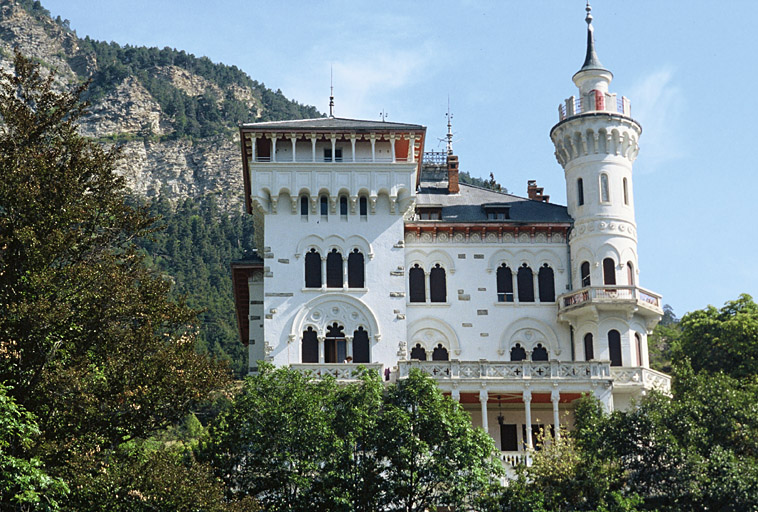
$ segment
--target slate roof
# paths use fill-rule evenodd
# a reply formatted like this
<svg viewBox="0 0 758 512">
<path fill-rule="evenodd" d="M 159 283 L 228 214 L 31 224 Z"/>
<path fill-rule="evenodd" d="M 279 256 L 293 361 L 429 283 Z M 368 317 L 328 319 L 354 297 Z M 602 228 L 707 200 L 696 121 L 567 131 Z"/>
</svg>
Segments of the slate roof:
<svg viewBox="0 0 758 512">
<path fill-rule="evenodd" d="M 449 194 L 446 187 L 441 187 L 436 184 L 422 182 L 416 198 L 417 206 L 434 206 L 438 205 L 442 207 L 442 222 L 454 223 L 458 222 L 465 223 L 484 223 L 488 222 L 499 223 L 572 223 L 573 219 L 569 215 L 565 206 L 553 204 L 521 197 L 461 183 L 459 194 Z M 509 206 L 510 220 L 488 220 L 484 205 L 497 206 Z M 436 222 L 434 221 L 420 221 L 424 222 Z"/>
<path fill-rule="evenodd" d="M 334 118 L 325 117 L 321 118 L 254 123 L 248 123 L 240 125 L 242 129 L 265 130 L 344 130 L 358 131 L 381 130 L 418 131 L 425 130 L 425 127 L 421 125 L 378 121 L 374 120 L 362 120 L 342 118 Z"/>
</svg>

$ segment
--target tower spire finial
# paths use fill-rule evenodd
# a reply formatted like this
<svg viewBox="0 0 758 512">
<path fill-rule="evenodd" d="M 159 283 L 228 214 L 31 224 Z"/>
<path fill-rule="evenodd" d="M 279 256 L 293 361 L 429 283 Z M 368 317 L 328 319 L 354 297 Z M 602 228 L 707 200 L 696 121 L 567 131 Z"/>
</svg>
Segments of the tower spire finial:
<svg viewBox="0 0 758 512">
<path fill-rule="evenodd" d="M 585 9 L 587 13 L 585 19 L 588 26 L 587 31 L 587 48 L 585 60 L 581 70 L 590 69 L 599 69 L 603 70 L 605 69 L 601 62 L 600 62 L 595 49 L 594 40 L 594 28 L 592 25 L 593 18 L 591 12 L 592 8 L 588 0 L 587 1 Z"/>
<path fill-rule="evenodd" d="M 333 66 L 330 66 L 330 94 L 329 113 L 329 117 L 332 118 L 334 117 L 334 105 L 333 82 Z"/>
</svg>

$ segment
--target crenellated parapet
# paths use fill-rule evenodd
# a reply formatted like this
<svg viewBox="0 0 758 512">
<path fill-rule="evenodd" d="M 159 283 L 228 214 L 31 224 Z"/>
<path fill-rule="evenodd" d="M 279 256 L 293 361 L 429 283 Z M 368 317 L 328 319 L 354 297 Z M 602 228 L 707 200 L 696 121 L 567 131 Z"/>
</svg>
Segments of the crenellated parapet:
<svg viewBox="0 0 758 512">
<path fill-rule="evenodd" d="M 591 155 L 612 155 L 628 159 L 630 163 L 634 162 L 639 152 L 638 140 L 641 133 L 641 127 L 636 121 L 624 115 L 605 111 L 594 111 L 566 118 L 552 128 L 550 135 L 555 147 L 555 155 L 558 162 L 564 167 L 572 160 Z"/>
</svg>

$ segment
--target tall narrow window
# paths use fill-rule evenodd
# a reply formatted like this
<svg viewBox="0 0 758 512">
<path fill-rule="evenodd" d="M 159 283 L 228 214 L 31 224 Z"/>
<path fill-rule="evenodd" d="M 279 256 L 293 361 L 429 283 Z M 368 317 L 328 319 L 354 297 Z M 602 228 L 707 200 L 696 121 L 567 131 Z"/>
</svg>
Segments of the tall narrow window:
<svg viewBox="0 0 758 512">
<path fill-rule="evenodd" d="M 328 211 L 329 207 L 328 202 L 328 198 L 325 196 L 321 196 L 320 199 L 320 213 L 323 219 L 328 217 Z"/>
<path fill-rule="evenodd" d="M 580 178 L 577 181 L 577 200 L 578 206 L 580 206 L 584 205 L 584 193 L 583 180 L 584 179 Z"/>
<path fill-rule="evenodd" d="M 590 270 L 590 266 L 589 262 L 584 261 L 581 265 L 580 269 L 581 275 L 581 287 L 587 287 L 591 286 Z"/>
<path fill-rule="evenodd" d="M 605 258 L 603 261 L 603 269 L 604 285 L 616 285 L 615 265 L 615 261 L 611 258 Z"/>
<path fill-rule="evenodd" d="M 326 284 L 327 288 L 342 288 L 343 286 L 344 273 L 343 268 L 343 258 L 341 253 L 339 253 L 337 249 L 333 249 L 327 256 L 326 267 Z"/>
<path fill-rule="evenodd" d="M 424 348 L 419 344 L 418 343 L 412 348 L 411 353 L 411 359 L 426 361 L 426 352 Z"/>
<path fill-rule="evenodd" d="M 615 329 L 608 332 L 609 355 L 611 363 L 611 366 L 622 366 L 622 362 L 621 341 L 620 333 Z"/>
<path fill-rule="evenodd" d="M 532 352 L 532 361 L 548 361 L 548 353 L 546 348 L 542 346 L 539 342 Z"/>
<path fill-rule="evenodd" d="M 594 351 L 593 336 L 590 332 L 584 335 L 584 344 L 585 360 L 588 361 L 594 359 Z"/>
<path fill-rule="evenodd" d="M 606 203 L 610 202 L 608 175 L 604 173 L 600 175 L 600 186 L 601 202 Z"/>
<path fill-rule="evenodd" d="M 321 288 L 322 284 L 322 267 L 320 254 L 313 248 L 305 255 L 305 284 L 306 288 Z"/>
<path fill-rule="evenodd" d="M 344 333 L 344 328 L 335 322 L 330 326 L 327 327 L 327 331 L 325 339 L 324 354 L 326 363 L 340 363 L 344 361 L 346 357 L 346 341 Z"/>
<path fill-rule="evenodd" d="M 448 361 L 449 357 L 448 350 L 439 343 L 433 351 L 432 360 L 443 361 Z"/>
<path fill-rule="evenodd" d="M 348 200 L 346 196 L 341 196 L 340 199 L 340 215 L 342 219 L 347 219 L 348 213 Z"/>
<path fill-rule="evenodd" d="M 526 352 L 524 348 L 518 343 L 510 350 L 510 361 L 522 361 L 526 359 Z"/>
<path fill-rule="evenodd" d="M 370 363 L 370 349 L 368 333 L 363 327 L 359 327 L 353 334 L 353 362 L 358 363 Z"/>
<path fill-rule="evenodd" d="M 641 367 L 642 365 L 643 367 L 642 356 L 642 339 L 639 333 L 635 333 L 635 345 L 637 360 L 637 365 Z"/>
<path fill-rule="evenodd" d="M 410 302 L 426 302 L 425 281 L 425 277 L 424 270 L 416 263 L 413 268 L 410 269 L 409 274 L 409 298 Z"/>
<path fill-rule="evenodd" d="M 301 196 L 300 201 L 300 211 L 301 217 L 305 220 L 307 220 L 309 212 L 309 200 L 307 196 Z"/>
<path fill-rule="evenodd" d="M 314 331 L 312 327 L 308 327 L 306 331 L 303 332 L 301 352 L 301 363 L 318 363 L 319 355 L 318 340 L 316 331 Z"/>
<path fill-rule="evenodd" d="M 363 254 L 356 248 L 349 254 L 348 261 L 348 288 L 365 288 L 365 281 L 364 258 Z"/>
<path fill-rule="evenodd" d="M 519 302 L 534 302 L 534 287 L 533 272 L 525 262 L 519 269 L 517 274 L 518 292 L 518 296 Z"/>
<path fill-rule="evenodd" d="M 627 178 L 623 178 L 623 195 L 624 203 L 625 205 L 629 205 L 628 193 L 628 189 Z"/>
<path fill-rule="evenodd" d="M 632 262 L 628 260 L 627 265 L 627 272 L 628 284 L 629 286 L 633 286 L 635 285 L 634 278 L 634 267 Z"/>
<path fill-rule="evenodd" d="M 540 269 L 538 274 L 539 294 L 540 302 L 555 302 L 555 292 L 554 273 L 553 269 L 549 267 L 546 262 Z"/>
<path fill-rule="evenodd" d="M 497 269 L 496 275 L 497 287 L 497 296 L 498 302 L 514 302 L 512 270 L 504 263 Z"/>
<path fill-rule="evenodd" d="M 359 199 L 359 212 L 361 219 L 365 220 L 367 218 L 368 206 L 368 201 L 367 197 L 363 196 L 362 195 Z"/>
<path fill-rule="evenodd" d="M 438 264 L 436 264 L 434 268 L 431 269 L 429 278 L 430 284 L 430 302 L 446 302 L 446 276 L 445 269 Z"/>
</svg>

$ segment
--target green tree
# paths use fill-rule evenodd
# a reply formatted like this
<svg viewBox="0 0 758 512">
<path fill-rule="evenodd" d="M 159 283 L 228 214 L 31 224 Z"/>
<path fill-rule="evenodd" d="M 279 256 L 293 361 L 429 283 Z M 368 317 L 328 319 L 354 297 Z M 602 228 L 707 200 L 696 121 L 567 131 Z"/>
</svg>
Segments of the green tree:
<svg viewBox="0 0 758 512">
<path fill-rule="evenodd" d="M 736 378 L 748 378 L 758 375 L 758 306 L 749 295 L 743 294 L 736 300 L 727 302 L 720 310 L 710 306 L 702 310 L 691 312 L 683 317 L 680 324 L 682 332 L 675 347 L 674 356 L 675 361 L 689 360 L 695 372 L 705 371 L 710 372 L 723 372 Z"/>
<path fill-rule="evenodd" d="M 494 456 L 493 442 L 482 430 L 473 428 L 469 417 L 460 406 L 444 396 L 432 380 L 414 371 L 408 378 L 385 389 L 377 374 L 367 372 L 358 384 L 339 386 L 332 380 L 313 380 L 292 370 L 263 365 L 259 375 L 247 379 L 243 389 L 228 412 L 211 431 L 211 440 L 205 448 L 205 455 L 211 459 L 235 497 L 256 496 L 266 510 L 370 511 L 375 510 L 433 510 L 441 506 L 468 507 L 482 497 L 503 470 Z"/>
<path fill-rule="evenodd" d="M 84 108 L 78 99 L 84 88 L 60 92 L 54 87 L 54 75 L 43 76 L 38 65 L 16 53 L 14 73 L 3 71 L 0 80 L 0 333 L 0 381 L 12 383 L 11 395 L 38 419 L 40 433 L 32 448 L 52 473 L 72 480 L 72 471 L 85 471 L 70 464 L 75 457 L 89 462 L 93 471 L 126 441 L 146 437 L 185 417 L 192 407 L 228 381 L 228 370 L 221 364 L 196 352 L 192 324 L 196 311 L 169 298 L 170 283 L 146 267 L 133 241 L 150 233 L 153 220 L 144 209 L 127 205 L 124 181 L 113 173 L 118 150 L 104 151 L 99 145 L 78 135 L 76 123 Z M 71 487 L 73 493 L 84 492 L 78 487 Z"/>
<path fill-rule="evenodd" d="M 59 510 L 59 500 L 68 493 L 68 488 L 64 482 L 47 474 L 42 466 L 42 462 L 28 452 L 35 436 L 39 435 L 39 430 L 32 414 L 17 404 L 13 398 L 8 395 L 8 388 L 0 383 L 0 509 L 31 508 L 38 510 Z"/>
</svg>

